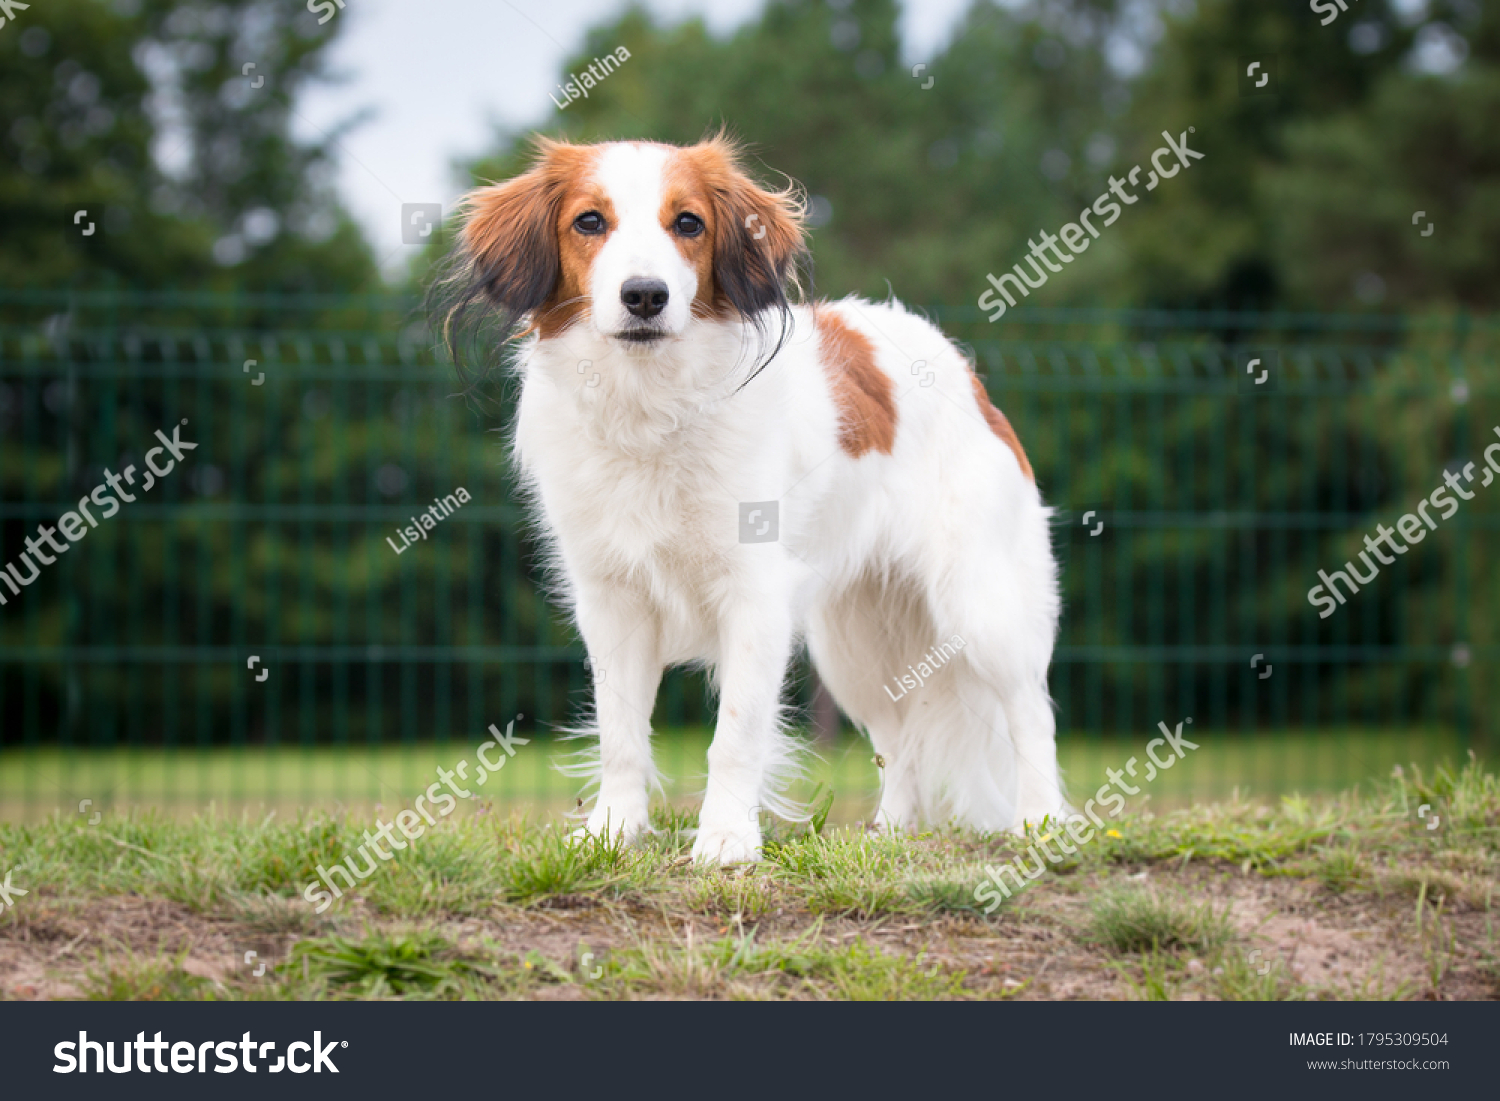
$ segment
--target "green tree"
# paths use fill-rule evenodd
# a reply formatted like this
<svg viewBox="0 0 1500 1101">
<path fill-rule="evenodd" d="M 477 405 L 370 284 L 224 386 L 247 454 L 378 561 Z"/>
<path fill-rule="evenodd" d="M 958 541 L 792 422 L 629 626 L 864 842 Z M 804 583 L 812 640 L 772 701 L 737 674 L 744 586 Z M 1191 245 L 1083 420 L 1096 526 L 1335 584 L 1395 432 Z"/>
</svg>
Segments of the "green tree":
<svg viewBox="0 0 1500 1101">
<path fill-rule="evenodd" d="M 1500 296 L 1500 132 L 1500 67 L 1472 59 L 1462 72 L 1447 78 L 1394 72 L 1381 79 L 1366 110 L 1290 125 L 1286 134 L 1287 162 L 1267 173 L 1262 188 L 1267 206 L 1278 211 L 1270 251 L 1292 303 L 1325 308 L 1347 308 L 1363 297 L 1410 311 L 1447 308 L 1494 309 Z"/>
<path fill-rule="evenodd" d="M 915 76 L 901 62 L 894 0 L 857 0 L 841 9 L 808 0 L 772 0 L 761 16 L 725 39 L 716 39 L 695 19 L 664 29 L 640 8 L 588 33 L 583 49 L 563 69 L 578 72 L 593 58 L 624 44 L 631 60 L 582 99 L 556 111 L 538 129 L 575 140 L 640 139 L 690 144 L 723 125 L 746 143 L 767 183 L 779 184 L 785 174 L 803 185 L 813 200 L 811 245 L 819 294 L 884 296 L 890 290 L 913 302 L 972 301 L 984 289 L 983 272 L 1019 261 L 1027 237 L 1070 221 L 1096 193 L 1083 183 L 1090 140 L 1102 134 L 1121 83 L 1104 65 L 1099 49 L 1109 5 L 1067 5 L 1075 20 L 1095 12 L 1094 30 L 1069 37 L 986 1 L 970 10 L 955 45 Z M 526 157 L 525 134 L 500 134 L 496 151 L 471 167 L 475 180 L 504 178 L 519 171 Z M 1060 292 L 1081 298 L 1099 292 L 1111 267 L 1104 263 Z"/>
<path fill-rule="evenodd" d="M 106 280 L 136 288 L 252 286 L 267 291 L 358 289 L 376 277 L 370 251 L 326 182 L 333 138 L 302 144 L 289 135 L 292 106 L 303 87 L 324 76 L 326 50 L 343 22 L 320 26 L 301 0 L 230 0 L 184 3 L 167 0 L 51 0 L 21 12 L 0 31 L 0 116 L 8 121 L 0 167 L 0 281 L 9 286 L 97 285 Z"/>
<path fill-rule="evenodd" d="M 1156 65 L 1140 80 L 1129 120 L 1128 163 L 1137 163 L 1160 143 L 1162 129 L 1177 133 L 1193 125 L 1206 158 L 1189 176 L 1176 180 L 1124 226 L 1135 303 L 1154 305 L 1340 309 L 1380 302 L 1380 279 L 1392 288 L 1385 305 L 1411 310 L 1456 301 L 1479 307 L 1497 302 L 1495 219 L 1485 200 L 1496 185 L 1496 147 L 1493 130 L 1498 15 L 1466 0 L 1435 0 L 1418 24 L 1381 0 L 1367 0 L 1325 27 L 1304 0 L 1202 0 L 1182 15 L 1168 18 Z M 1435 77 L 1412 72 L 1413 49 L 1456 35 L 1469 59 L 1451 76 Z M 1248 58 L 1275 58 L 1276 95 L 1243 95 L 1241 70 Z M 1421 208 L 1448 226 L 1448 248 L 1421 239 L 1410 219 Z"/>
</svg>

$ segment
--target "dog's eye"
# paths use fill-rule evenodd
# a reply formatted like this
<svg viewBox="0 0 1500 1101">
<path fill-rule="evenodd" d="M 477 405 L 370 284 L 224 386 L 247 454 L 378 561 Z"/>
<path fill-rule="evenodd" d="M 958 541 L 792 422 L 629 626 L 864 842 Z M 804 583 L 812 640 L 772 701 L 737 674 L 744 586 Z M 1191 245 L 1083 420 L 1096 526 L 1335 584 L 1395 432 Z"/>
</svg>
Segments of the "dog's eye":
<svg viewBox="0 0 1500 1101">
<path fill-rule="evenodd" d="M 590 211 L 580 215 L 573 221 L 574 228 L 586 235 L 596 235 L 605 232 L 606 225 L 604 217 L 597 212 Z"/>
<path fill-rule="evenodd" d="M 703 220 L 699 217 L 690 213 L 683 213 L 676 218 L 674 225 L 675 231 L 680 235 L 686 237 L 695 237 L 701 234 L 705 228 Z"/>
</svg>

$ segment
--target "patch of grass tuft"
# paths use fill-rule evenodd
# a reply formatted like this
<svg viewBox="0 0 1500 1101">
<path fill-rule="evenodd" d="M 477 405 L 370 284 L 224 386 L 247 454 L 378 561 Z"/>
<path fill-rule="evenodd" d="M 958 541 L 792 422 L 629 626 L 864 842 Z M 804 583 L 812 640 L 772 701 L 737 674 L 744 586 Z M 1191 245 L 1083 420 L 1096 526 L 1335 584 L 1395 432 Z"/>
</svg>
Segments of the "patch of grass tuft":
<svg viewBox="0 0 1500 1101">
<path fill-rule="evenodd" d="M 370 999 L 401 997 L 437 998 L 465 994 L 494 974 L 493 968 L 462 956 L 451 943 L 439 935 L 421 931 L 395 935 L 372 935 L 359 942 L 334 935 L 325 939 L 299 942 L 292 950 L 287 968 L 294 976 L 298 970 L 310 981 L 321 983 L 331 996 Z"/>
<path fill-rule="evenodd" d="M 1143 1001 L 1176 1001 L 1183 987 L 1179 962 L 1172 956 L 1162 953 L 1159 946 L 1153 941 L 1149 952 L 1142 955 L 1134 966 L 1113 960 L 1111 966 L 1116 970 L 1127 989 L 1132 1000 Z M 1134 975 L 1139 972 L 1139 981 Z"/>
<path fill-rule="evenodd" d="M 603 983 L 615 998 L 624 994 L 694 996 L 715 995 L 746 999 L 785 996 L 879 1001 L 948 998 L 962 995 L 964 975 L 924 958 L 887 953 L 861 939 L 835 947 L 815 943 L 818 924 L 794 941 L 760 944 L 754 933 L 697 944 L 679 941 L 670 944 L 642 942 L 634 948 L 615 953 L 606 968 Z"/>
<path fill-rule="evenodd" d="M 886 913 L 911 912 L 915 907 L 903 886 L 913 869 L 918 854 L 909 838 L 889 834 L 871 835 L 856 829 L 843 829 L 824 836 L 804 834 L 792 841 L 765 847 L 767 859 L 778 865 L 796 888 L 805 892 L 805 904 L 814 914 L 847 915 L 867 918 Z"/>
<path fill-rule="evenodd" d="M 530 904 L 553 895 L 575 895 L 622 883 L 631 878 L 630 872 L 642 872 L 657 861 L 650 851 L 625 845 L 620 834 L 604 837 L 587 836 L 575 838 L 562 830 L 545 828 L 521 836 L 502 874 L 504 895 L 507 901 L 518 904 Z"/>
<path fill-rule="evenodd" d="M 764 916 L 773 908 L 776 895 L 769 875 L 752 873 L 746 874 L 715 869 L 702 871 L 692 879 L 687 889 L 686 896 L 690 908 L 698 912 L 720 915 L 729 919 L 750 920 Z"/>
<path fill-rule="evenodd" d="M 1231 939 L 1232 933 L 1226 912 L 1216 911 L 1208 901 L 1197 907 L 1181 898 L 1151 889 L 1135 888 L 1109 891 L 1091 906 L 1089 937 L 1121 953 L 1136 953 L 1178 948 L 1204 952 L 1220 947 Z"/>
<path fill-rule="evenodd" d="M 1224 951 L 1215 962 L 1211 975 L 1213 993 L 1223 1000 L 1242 1001 L 1274 1001 L 1307 1000 L 1311 989 L 1295 980 L 1285 960 L 1264 950 L 1258 952 L 1237 950 Z"/>
<path fill-rule="evenodd" d="M 861 940 L 854 940 L 844 951 L 832 953 L 829 962 L 832 982 L 837 998 L 858 1001 L 927 1000 L 956 997 L 962 995 L 963 973 L 946 970 L 940 963 L 926 964 L 920 953 L 915 958 L 885 953 Z"/>
<path fill-rule="evenodd" d="M 919 910 L 941 913 L 965 913 L 984 916 L 984 908 L 976 900 L 973 893 L 975 884 L 983 880 L 984 873 L 978 872 L 970 879 L 954 876 L 928 876 L 915 879 L 907 883 L 907 896 Z"/>
<path fill-rule="evenodd" d="M 313 907 L 301 898 L 291 898 L 268 894 L 244 894 L 235 896 L 231 901 L 231 912 L 237 921 L 251 931 L 272 936 L 310 936 L 320 931 L 328 924 L 325 918 L 316 914 Z"/>
<path fill-rule="evenodd" d="M 1327 889 L 1334 893 L 1342 893 L 1368 878 L 1369 870 L 1358 851 L 1351 847 L 1324 850 L 1314 865 L 1314 873 Z"/>
<path fill-rule="evenodd" d="M 216 985 L 212 980 L 190 974 L 182 969 L 184 955 L 172 960 L 155 959 L 143 961 L 133 958 L 126 961 L 102 961 L 101 969 L 87 971 L 86 996 L 91 1000 L 114 1001 L 190 1001 L 213 1000 L 216 996 Z"/>
</svg>

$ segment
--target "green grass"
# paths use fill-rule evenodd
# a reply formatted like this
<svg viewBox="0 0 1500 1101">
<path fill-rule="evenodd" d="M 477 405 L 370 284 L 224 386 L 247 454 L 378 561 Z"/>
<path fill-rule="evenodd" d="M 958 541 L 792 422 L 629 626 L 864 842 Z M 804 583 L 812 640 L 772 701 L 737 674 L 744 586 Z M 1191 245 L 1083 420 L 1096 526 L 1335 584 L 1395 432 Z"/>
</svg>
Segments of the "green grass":
<svg viewBox="0 0 1500 1101">
<path fill-rule="evenodd" d="M 1232 931 L 1225 912 L 1216 909 L 1211 902 L 1194 903 L 1183 897 L 1150 888 L 1122 888 L 1107 893 L 1092 904 L 1089 936 L 1119 953 L 1157 952 L 1161 949 L 1183 949 L 1203 953 L 1221 947 L 1232 938 Z"/>
<path fill-rule="evenodd" d="M 1273 804 L 1234 799 L 1166 812 L 1131 812 L 988 914 L 973 895 L 989 867 L 1013 859 L 1031 839 L 950 829 L 898 836 L 847 826 L 774 823 L 760 864 L 718 869 L 692 865 L 693 813 L 664 803 L 653 809 L 654 831 L 630 847 L 611 840 L 572 841 L 565 826 L 477 810 L 444 818 L 319 914 L 302 894 L 319 873 L 362 845 L 373 818 L 356 813 L 174 815 L 152 810 L 113 814 L 91 826 L 77 815 L 0 825 L 0 864 L 27 893 L 0 917 L 0 997 L 88 997 L 113 999 L 368 998 L 1008 998 L 1017 997 L 1210 998 L 1479 997 L 1500 995 L 1495 901 L 1500 877 L 1500 778 L 1474 760 L 1461 769 L 1407 767 L 1375 786 L 1333 797 L 1288 796 Z M 1307 972 L 1317 948 L 1298 949 L 1285 939 L 1310 922 L 1320 925 L 1320 943 L 1337 943 L 1338 976 Z M 243 961 L 250 949 L 267 968 L 257 977 Z"/>
<path fill-rule="evenodd" d="M 723 992 L 737 998 L 761 998 L 799 994 L 856 1001 L 921 1000 L 957 996 L 961 991 L 963 977 L 932 961 L 884 952 L 858 940 L 836 947 L 816 944 L 807 937 L 771 944 L 759 943 L 753 933 L 718 939 L 699 945 L 679 940 L 634 946 L 613 956 L 595 988 L 601 996 L 624 996 L 643 988 L 681 997 L 701 997 Z"/>
<path fill-rule="evenodd" d="M 504 864 L 503 893 L 508 902 L 525 905 L 548 897 L 600 891 L 618 891 L 635 881 L 637 874 L 649 871 L 654 856 L 647 850 L 625 846 L 619 837 L 590 837 L 575 841 L 565 831 L 544 829 L 523 835 L 515 850 L 516 858 Z"/>
<path fill-rule="evenodd" d="M 1334 893 L 1342 893 L 1368 877 L 1370 871 L 1356 848 L 1329 849 L 1320 858 L 1316 867 L 1316 875 L 1327 889 Z"/>
<path fill-rule="evenodd" d="M 182 968 L 183 954 L 174 959 L 140 959 L 132 955 L 124 959 L 118 959 L 86 972 L 86 997 L 91 1000 L 112 1001 L 193 1001 L 214 999 L 214 984 L 205 978 L 188 974 Z"/>
<path fill-rule="evenodd" d="M 299 943 L 293 947 L 287 966 L 294 981 L 300 969 L 304 982 L 315 983 L 334 996 L 365 999 L 404 998 L 439 998 L 476 990 L 478 981 L 495 974 L 494 969 L 479 961 L 467 958 L 443 937 L 421 931 L 396 935 L 373 935 L 357 941 L 336 936 Z"/>
<path fill-rule="evenodd" d="M 15 821 L 59 814 L 84 817 L 137 806 L 187 813 L 242 808 L 290 812 L 305 808 L 342 808 L 366 812 L 376 806 L 406 806 L 435 779 L 435 769 L 474 759 L 475 744 L 450 742 L 367 747 L 174 749 L 8 749 L 0 753 L 0 818 Z M 1387 777 L 1398 762 L 1429 769 L 1441 761 L 1463 759 L 1463 747 L 1453 732 L 1442 729 L 1348 729 L 1249 734 L 1203 731 L 1190 735 L 1203 746 L 1143 787 L 1139 799 L 1164 808 L 1230 796 L 1236 789 L 1250 797 L 1273 800 L 1290 793 L 1334 792 Z M 528 809 L 541 816 L 572 810 L 579 785 L 552 766 L 569 751 L 540 737 L 510 758 L 502 771 L 470 790 L 502 810 Z M 834 795 L 829 820 L 839 823 L 870 819 L 876 805 L 880 777 L 868 742 L 850 735 L 831 747 L 819 746 L 797 795 L 812 802 L 818 783 Z M 1083 798 L 1107 781 L 1106 770 L 1123 768 L 1132 755 L 1145 762 L 1145 742 L 1062 737 L 1058 755 L 1070 790 Z M 709 733 L 692 729 L 656 734 L 654 741 L 667 799 L 681 803 L 702 790 Z"/>
</svg>

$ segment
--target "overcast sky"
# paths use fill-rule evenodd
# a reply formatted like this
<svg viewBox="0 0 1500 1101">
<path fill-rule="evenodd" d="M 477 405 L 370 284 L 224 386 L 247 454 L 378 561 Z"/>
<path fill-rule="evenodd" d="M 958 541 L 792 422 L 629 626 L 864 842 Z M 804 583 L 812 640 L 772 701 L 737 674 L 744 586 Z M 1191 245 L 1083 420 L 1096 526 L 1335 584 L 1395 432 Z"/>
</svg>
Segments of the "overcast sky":
<svg viewBox="0 0 1500 1101">
<path fill-rule="evenodd" d="M 473 155 L 488 147 L 496 123 L 519 129 L 547 119 L 564 58 L 580 48 L 585 30 L 624 9 L 626 0 L 415 0 L 349 0 L 336 18 L 346 21 L 332 54 L 333 67 L 348 79 L 338 86 L 316 89 L 299 106 L 298 132 L 307 137 L 369 107 L 375 115 L 342 141 L 338 179 L 347 204 L 365 225 L 388 275 L 400 272 L 407 256 L 400 240 L 400 205 L 404 202 L 441 202 L 447 211 L 461 188 L 451 169 L 455 158 Z M 928 56 L 945 44 L 970 0 L 905 0 L 902 29 L 910 60 Z M 764 0 L 647 0 L 646 7 L 668 21 L 702 13 L 714 33 L 728 33 L 758 12 Z"/>
</svg>

